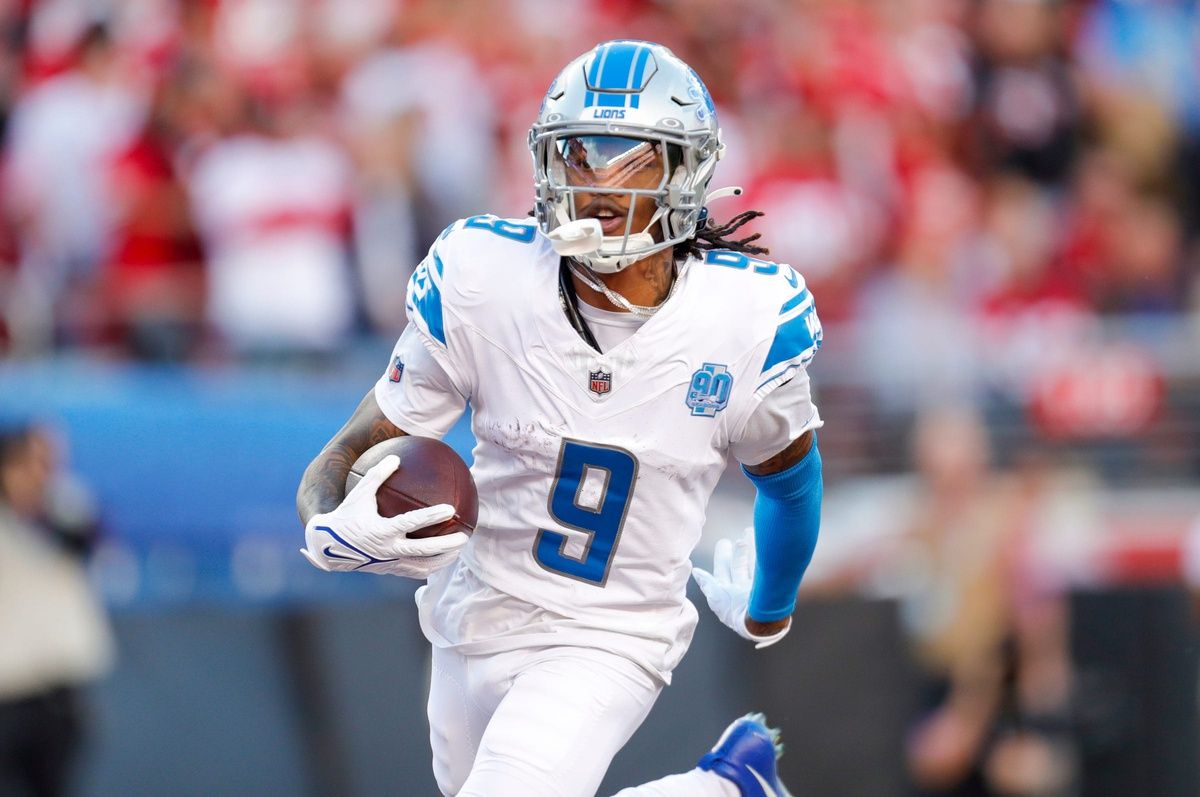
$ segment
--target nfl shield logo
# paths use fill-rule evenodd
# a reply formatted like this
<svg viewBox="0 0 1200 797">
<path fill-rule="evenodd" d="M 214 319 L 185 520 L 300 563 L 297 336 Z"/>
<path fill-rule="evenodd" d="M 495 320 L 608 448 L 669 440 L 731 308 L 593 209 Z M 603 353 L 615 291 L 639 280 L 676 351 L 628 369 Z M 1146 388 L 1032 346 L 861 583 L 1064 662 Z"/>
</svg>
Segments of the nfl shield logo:
<svg viewBox="0 0 1200 797">
<path fill-rule="evenodd" d="M 589 371 L 589 390 L 594 393 L 601 396 L 611 392 L 612 374 L 601 370 L 596 371 Z"/>
<path fill-rule="evenodd" d="M 391 382 L 399 382 L 403 376 L 404 366 L 401 357 L 396 356 L 389 371 L 388 377 Z"/>
</svg>

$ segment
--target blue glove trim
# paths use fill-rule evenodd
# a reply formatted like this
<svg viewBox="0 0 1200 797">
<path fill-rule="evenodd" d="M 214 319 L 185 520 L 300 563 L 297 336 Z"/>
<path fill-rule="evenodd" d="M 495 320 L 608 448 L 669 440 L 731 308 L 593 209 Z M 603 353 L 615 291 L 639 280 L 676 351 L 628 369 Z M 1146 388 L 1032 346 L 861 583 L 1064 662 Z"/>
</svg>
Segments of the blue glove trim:
<svg viewBox="0 0 1200 797">
<path fill-rule="evenodd" d="M 820 522 L 820 509 L 823 493 L 822 462 L 814 434 L 813 446 L 802 460 L 784 471 L 767 475 L 755 475 L 742 468 L 757 490 L 754 513 L 756 565 L 748 612 L 751 618 L 760 622 L 771 622 L 790 617 L 795 607 L 797 590 L 815 549 Z"/>
</svg>

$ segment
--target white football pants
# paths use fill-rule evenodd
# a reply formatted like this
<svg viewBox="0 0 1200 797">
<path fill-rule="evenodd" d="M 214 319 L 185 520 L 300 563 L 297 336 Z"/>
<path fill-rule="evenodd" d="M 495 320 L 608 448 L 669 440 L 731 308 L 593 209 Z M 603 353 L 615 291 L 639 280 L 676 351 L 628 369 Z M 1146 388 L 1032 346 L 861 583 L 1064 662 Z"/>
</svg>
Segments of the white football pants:
<svg viewBox="0 0 1200 797">
<path fill-rule="evenodd" d="M 462 797 L 593 797 L 612 759 L 646 717 L 664 685 L 627 658 L 598 649 L 567 647 L 507 651 L 483 656 L 469 656 L 434 647 L 428 712 L 434 771 L 441 793 Z M 736 795 L 736 787 L 711 773 L 697 771 L 621 792 L 622 797 Z"/>
</svg>

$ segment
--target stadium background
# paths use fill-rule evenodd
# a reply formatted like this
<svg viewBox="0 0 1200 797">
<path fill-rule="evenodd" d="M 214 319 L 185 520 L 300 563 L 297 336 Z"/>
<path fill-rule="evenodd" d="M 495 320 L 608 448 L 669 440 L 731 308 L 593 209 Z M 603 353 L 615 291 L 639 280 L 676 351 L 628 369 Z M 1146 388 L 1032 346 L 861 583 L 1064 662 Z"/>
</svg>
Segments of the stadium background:
<svg viewBox="0 0 1200 797">
<path fill-rule="evenodd" d="M 808 278 L 827 330 L 813 373 L 825 422 L 826 520 L 793 635 L 767 655 L 755 654 L 706 615 L 678 676 L 605 782 L 610 789 L 688 768 L 734 714 L 760 707 L 786 729 L 785 772 L 798 795 L 902 795 L 921 742 L 917 718 L 956 661 L 1015 670 L 990 734 L 1035 743 L 1001 748 L 987 777 L 1016 794 L 1197 795 L 1197 660 L 1190 588 L 1200 580 L 1200 248 L 1200 12 L 1186 0 L 567 0 L 194 0 L 9 0 L 0 3 L 0 119 L 3 125 L 0 260 L 0 411 L 50 419 L 69 446 L 71 468 L 93 491 L 105 535 L 89 566 L 115 625 L 120 650 L 114 672 L 91 689 L 92 723 L 78 791 L 86 795 L 433 794 L 422 705 L 427 660 L 406 581 L 319 574 L 303 563 L 291 495 L 301 470 L 385 365 L 392 337 L 402 328 L 406 274 L 450 219 L 486 212 L 523 217 L 532 204 L 526 133 L 545 88 L 561 65 L 602 39 L 627 36 L 663 42 L 696 68 L 712 91 L 730 150 L 713 185 L 743 184 L 746 197 L 713 206 L 717 218 L 756 207 L 764 243 Z M 732 470 L 713 499 L 704 546 L 746 523 L 751 492 Z M 470 433 L 461 426 L 450 439 L 467 453 Z"/>
</svg>

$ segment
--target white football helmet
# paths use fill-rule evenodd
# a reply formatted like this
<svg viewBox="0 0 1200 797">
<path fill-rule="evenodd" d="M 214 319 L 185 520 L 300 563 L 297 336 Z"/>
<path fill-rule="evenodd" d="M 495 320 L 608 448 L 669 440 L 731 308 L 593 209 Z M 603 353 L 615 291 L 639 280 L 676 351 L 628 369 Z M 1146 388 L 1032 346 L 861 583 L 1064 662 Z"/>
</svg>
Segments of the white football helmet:
<svg viewBox="0 0 1200 797">
<path fill-rule="evenodd" d="M 620 39 L 602 44 L 571 62 L 552 83 L 530 132 L 529 145 L 534 159 L 537 221 L 558 251 L 601 273 L 615 273 L 636 261 L 694 236 L 706 199 L 741 191 L 728 189 L 708 195 L 708 186 L 723 149 L 713 102 L 704 84 L 689 66 L 660 44 Z M 607 216 L 616 210 L 579 208 L 576 199 L 581 192 L 593 198 L 589 205 L 604 204 L 603 195 L 627 195 L 630 199 L 623 228 Z M 651 201 L 657 208 L 646 229 L 632 230 L 636 206 Z M 656 224 L 661 230 L 660 241 L 652 234 Z M 650 169 L 655 160 L 662 164 L 659 172 Z"/>
</svg>

